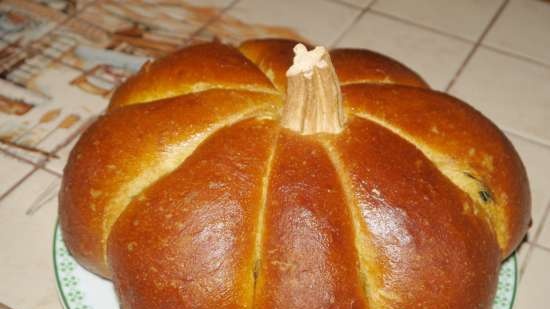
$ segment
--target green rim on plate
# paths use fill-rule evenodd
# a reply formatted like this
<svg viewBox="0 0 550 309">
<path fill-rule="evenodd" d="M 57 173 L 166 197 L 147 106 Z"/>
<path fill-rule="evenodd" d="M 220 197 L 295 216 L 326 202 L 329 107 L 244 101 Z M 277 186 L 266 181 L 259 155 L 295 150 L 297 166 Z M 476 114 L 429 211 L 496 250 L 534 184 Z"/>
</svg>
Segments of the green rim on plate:
<svg viewBox="0 0 550 309">
<path fill-rule="evenodd" d="M 118 309 L 116 295 L 111 283 L 88 272 L 77 263 L 68 252 L 63 241 L 60 229 L 58 224 L 56 224 L 53 242 L 53 256 L 54 268 L 58 291 L 62 304 L 65 309 Z M 499 275 L 497 292 L 494 300 L 492 309 L 512 309 L 515 299 L 517 284 L 517 263 L 515 253 L 503 263 Z"/>
</svg>

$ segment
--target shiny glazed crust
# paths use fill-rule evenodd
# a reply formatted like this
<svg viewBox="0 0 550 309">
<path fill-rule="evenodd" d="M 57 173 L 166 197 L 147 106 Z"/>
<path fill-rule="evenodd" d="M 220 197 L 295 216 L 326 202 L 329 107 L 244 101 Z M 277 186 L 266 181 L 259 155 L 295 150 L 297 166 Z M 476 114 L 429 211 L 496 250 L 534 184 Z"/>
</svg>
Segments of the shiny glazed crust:
<svg viewBox="0 0 550 309">
<path fill-rule="evenodd" d="M 286 84 L 285 72 L 292 62 L 294 42 L 285 40 L 256 40 L 243 43 L 239 49 L 215 43 L 193 46 L 145 66 L 114 93 L 109 110 L 85 132 L 73 150 L 66 166 L 60 198 L 59 217 L 66 245 L 75 258 L 88 269 L 114 281 L 123 309 L 215 308 L 490 308 L 496 287 L 499 263 L 518 246 L 530 222 L 530 195 L 525 170 L 514 148 L 499 129 L 475 109 L 455 98 L 429 89 L 418 75 L 396 61 L 370 51 L 341 49 L 330 52 L 339 79 L 347 115 L 346 126 L 342 134 L 299 135 L 279 126 L 280 111 L 284 103 Z"/>
</svg>

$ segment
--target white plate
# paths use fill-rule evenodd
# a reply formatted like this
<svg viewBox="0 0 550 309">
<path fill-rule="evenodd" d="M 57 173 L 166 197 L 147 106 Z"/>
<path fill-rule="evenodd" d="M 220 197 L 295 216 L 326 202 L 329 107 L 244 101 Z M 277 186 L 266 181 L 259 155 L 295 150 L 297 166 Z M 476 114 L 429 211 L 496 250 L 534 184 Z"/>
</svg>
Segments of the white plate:
<svg viewBox="0 0 550 309">
<path fill-rule="evenodd" d="M 83 268 L 69 255 L 62 238 L 59 226 L 56 226 L 54 235 L 53 258 L 58 292 L 62 303 L 65 309 L 120 309 L 112 283 L 89 272 Z M 499 276 L 498 288 L 492 309 L 511 309 L 513 305 L 516 291 L 517 279 L 517 264 L 515 255 L 503 263 Z"/>
</svg>

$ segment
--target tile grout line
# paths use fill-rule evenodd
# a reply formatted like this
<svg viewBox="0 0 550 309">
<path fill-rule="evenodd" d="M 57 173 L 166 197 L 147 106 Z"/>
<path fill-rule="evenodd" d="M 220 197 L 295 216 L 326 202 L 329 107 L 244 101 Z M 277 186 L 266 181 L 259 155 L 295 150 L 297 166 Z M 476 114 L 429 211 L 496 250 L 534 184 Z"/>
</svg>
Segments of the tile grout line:
<svg viewBox="0 0 550 309">
<path fill-rule="evenodd" d="M 55 147 L 52 151 L 53 154 L 57 154 L 59 151 L 68 145 L 77 138 L 89 127 L 97 120 L 97 118 L 101 116 L 101 112 L 99 115 L 93 116 L 89 118 L 76 130 L 70 135 L 61 143 Z M 42 164 L 37 167 L 56 176 L 62 177 L 64 175 L 56 171 L 52 170 L 47 167 L 47 163 L 51 161 L 49 157 L 43 160 Z"/>
<path fill-rule="evenodd" d="M 62 21 L 58 23 L 53 27 L 44 33 L 38 38 L 33 40 L 32 42 L 35 42 L 41 39 L 46 37 L 65 25 L 71 20 L 76 18 L 76 16 L 90 6 L 96 3 L 92 1 L 84 5 L 81 9 L 76 11 L 72 14 L 68 15 L 65 15 L 65 17 Z M 27 49 L 36 50 L 30 48 L 31 44 L 30 42 L 29 44 L 22 48 L 23 51 L 27 51 Z M 52 8 L 48 8 L 55 11 L 58 11 Z"/>
<path fill-rule="evenodd" d="M 233 0 L 232 2 L 222 9 L 220 10 L 219 14 L 218 14 L 209 20 L 196 30 L 192 32 L 189 36 L 180 46 L 183 46 L 198 36 L 205 30 L 210 26 L 221 19 L 225 14 L 227 12 L 236 6 L 240 1 L 241 0 Z"/>
<path fill-rule="evenodd" d="M 528 244 L 537 249 L 543 250 L 544 251 L 550 253 L 550 248 L 546 246 L 540 244 L 534 243 L 529 243 L 528 241 Z"/>
<path fill-rule="evenodd" d="M 521 133 L 514 130 L 503 128 L 501 130 L 508 134 L 520 139 L 524 140 L 539 146 L 547 148 L 550 148 L 550 143 L 548 143 L 542 140 L 535 137 L 529 136 Z"/>
<path fill-rule="evenodd" d="M 511 51 L 496 47 L 484 44 L 481 44 L 481 47 L 503 55 L 504 55 L 521 60 L 550 69 L 550 64 L 525 55 Z"/>
<path fill-rule="evenodd" d="M 518 284 L 520 283 L 522 279 L 526 269 L 528 265 L 528 263 L 532 254 L 533 249 L 534 251 L 532 244 L 528 243 L 530 242 L 525 241 L 525 242 L 520 245 L 523 246 L 528 245 L 527 252 L 525 253 L 525 257 L 523 262 L 519 265 L 519 273 Z"/>
<path fill-rule="evenodd" d="M 497 11 L 491 19 L 481 35 L 476 42 L 474 46 L 470 51 L 461 65 L 454 75 L 453 77 L 447 86 L 444 92 L 448 93 L 455 83 L 465 68 L 472 58 L 475 53 L 481 45 L 481 43 L 485 38 L 508 4 L 510 0 L 504 0 L 500 6 Z"/>
<path fill-rule="evenodd" d="M 19 161 L 33 166 L 34 168 L 43 170 L 53 175 L 61 177 L 61 174 L 46 167 L 47 163 L 50 162 L 51 157 L 42 157 L 36 162 L 33 161 L 21 156 L 6 149 L 0 149 L 1 153 L 14 159 Z M 54 148 L 51 152 L 51 154 L 57 154 L 57 152 L 69 144 L 82 133 L 97 119 L 98 115 L 91 117 L 84 122 L 79 128 L 72 133 L 61 143 Z"/>
<path fill-rule="evenodd" d="M 6 191 L 0 195 L 0 205 L 1 207 L 1 203 L 4 199 L 5 198 L 14 191 L 24 182 L 33 174 L 40 168 L 37 166 L 33 166 L 32 170 L 26 174 L 14 184 Z"/>
<path fill-rule="evenodd" d="M 363 10 L 365 7 L 356 4 L 345 2 L 347 1 L 341 0 L 325 0 L 326 2 L 330 2 L 345 6 L 347 6 L 347 7 L 359 10 Z M 370 6 L 370 3 L 369 5 L 366 6 Z"/>
<path fill-rule="evenodd" d="M 546 205 L 546 207 L 542 215 L 541 221 L 541 224 L 539 225 L 534 233 L 534 237 L 532 241 L 530 239 L 529 242 L 533 244 L 538 244 L 538 240 L 545 226 L 546 220 L 548 219 L 550 212 L 550 203 L 549 201 Z"/>
<path fill-rule="evenodd" d="M 521 281 L 526 270 L 528 266 L 530 259 L 533 254 L 534 249 L 537 248 L 545 251 L 550 252 L 550 248 L 543 245 L 537 243 L 538 239 L 544 228 L 544 224 L 550 215 L 550 202 L 548 202 L 542 216 L 541 223 L 535 232 L 533 241 L 528 239 L 524 242 L 529 245 L 529 247 L 526 252 L 524 262 L 520 265 L 519 272 L 520 276 L 519 280 Z"/>
<path fill-rule="evenodd" d="M 64 20 L 35 40 L 24 47 L 20 47 L 22 51 L 27 51 L 35 55 L 40 55 L 50 59 L 52 63 L 58 64 L 78 71 L 84 73 L 86 71 L 70 63 L 63 61 L 63 59 L 58 59 L 50 55 L 43 53 L 43 51 L 35 47 L 32 43 L 36 43 L 50 35 L 73 20 L 77 20 L 89 26 L 102 31 L 109 32 L 93 24 L 86 20 L 79 17 L 80 14 L 84 12 L 88 8 L 97 3 L 90 2 L 72 15 L 68 16 Z M 241 0 L 232 0 L 234 1 L 219 11 L 219 14 L 212 18 L 208 21 L 189 34 L 187 38 L 182 41 L 179 47 L 183 46 L 199 33 L 212 23 L 219 19 L 224 13 L 238 3 Z M 99 76 L 95 77 L 106 82 L 112 82 L 100 76 Z M 0 37 L 0 41 L 7 43 L 12 43 L 7 41 Z"/>
<path fill-rule="evenodd" d="M 6 191 L 0 195 L 0 202 L 6 197 L 14 191 L 22 184 L 33 174 L 38 170 L 44 171 L 54 176 L 62 177 L 62 175 L 45 167 L 48 161 L 49 162 L 48 158 L 42 158 L 39 162 L 35 163 L 29 160 L 15 155 L 15 154 L 5 151 L 5 149 L 0 149 L 0 152 L 4 153 L 9 156 L 17 160 L 24 162 L 33 166 L 30 172 L 24 176 L 14 184 Z M 86 129 L 97 117 L 92 117 L 82 125 L 79 129 L 72 133 L 66 141 L 55 147 L 52 153 L 55 153 L 67 145 Z"/>
<path fill-rule="evenodd" d="M 18 155 L 10 151 L 9 148 L 0 148 L 0 153 L 4 154 L 5 155 L 21 162 L 37 167 L 47 159 L 44 157 L 40 157 L 40 159 L 36 162 L 33 161 L 24 157 Z"/>
<path fill-rule="evenodd" d="M 452 33 L 440 30 L 436 28 L 425 25 L 411 21 L 395 15 L 380 11 L 375 9 L 371 9 L 370 13 L 395 21 L 411 26 L 425 30 L 439 35 L 458 40 L 462 42 L 471 44 L 475 44 L 476 42 L 471 40 Z"/>
<path fill-rule="evenodd" d="M 373 0 L 370 4 L 363 8 L 362 8 L 360 12 L 354 19 L 347 28 L 338 35 L 338 36 L 329 46 L 330 49 L 334 48 L 334 47 L 342 41 L 345 36 L 359 21 L 371 8 L 377 1 L 378 0 Z"/>
</svg>

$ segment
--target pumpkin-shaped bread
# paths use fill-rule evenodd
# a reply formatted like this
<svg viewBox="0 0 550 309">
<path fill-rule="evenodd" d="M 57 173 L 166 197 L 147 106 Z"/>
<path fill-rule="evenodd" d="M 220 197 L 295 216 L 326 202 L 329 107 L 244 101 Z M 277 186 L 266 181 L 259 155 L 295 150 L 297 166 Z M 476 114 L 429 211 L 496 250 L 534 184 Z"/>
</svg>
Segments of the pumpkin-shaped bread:
<svg viewBox="0 0 550 309">
<path fill-rule="evenodd" d="M 70 155 L 63 179 L 59 213 L 63 236 L 72 255 L 89 270 L 113 280 L 123 309 L 246 308 L 316 309 L 321 308 L 490 308 L 494 296 L 500 264 L 522 240 L 530 220 L 530 196 L 525 170 L 513 146 L 496 126 L 472 107 L 449 95 L 431 90 L 417 74 L 390 58 L 365 50 L 340 49 L 327 52 L 322 46 L 312 50 L 289 40 L 253 40 L 236 48 L 217 43 L 191 46 L 147 65 L 117 89 L 105 114 L 86 130 Z"/>
</svg>

